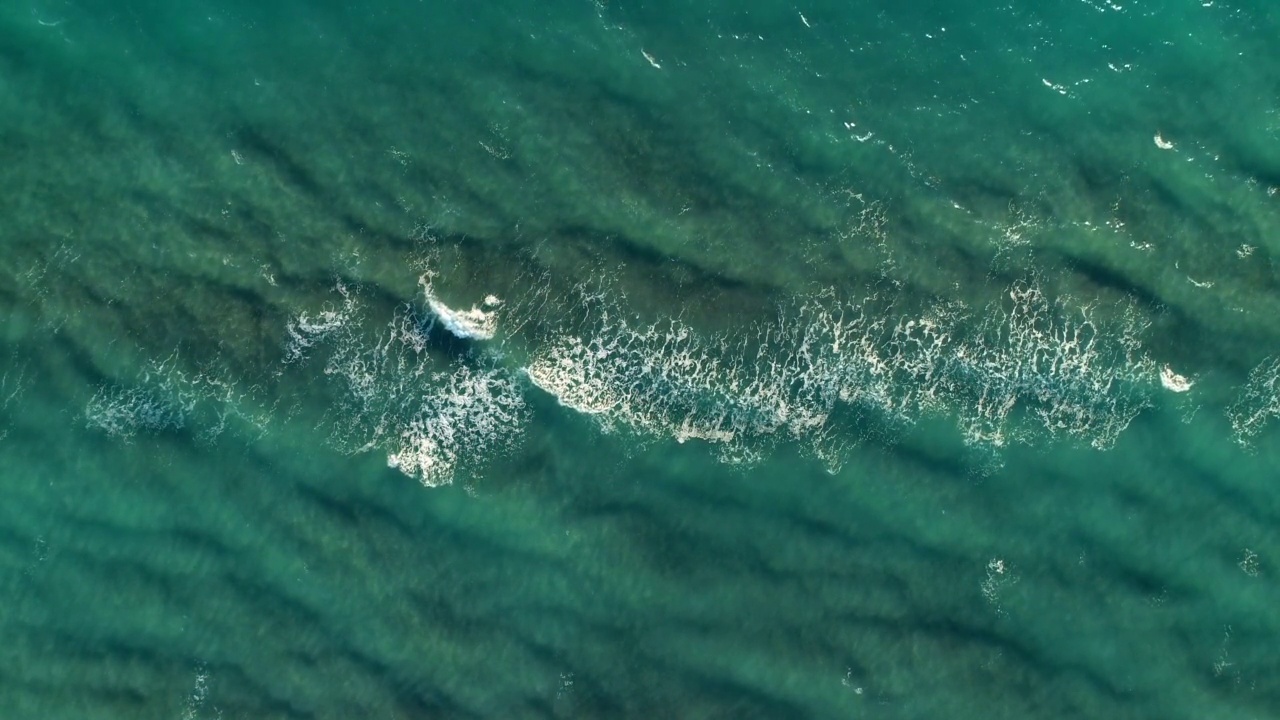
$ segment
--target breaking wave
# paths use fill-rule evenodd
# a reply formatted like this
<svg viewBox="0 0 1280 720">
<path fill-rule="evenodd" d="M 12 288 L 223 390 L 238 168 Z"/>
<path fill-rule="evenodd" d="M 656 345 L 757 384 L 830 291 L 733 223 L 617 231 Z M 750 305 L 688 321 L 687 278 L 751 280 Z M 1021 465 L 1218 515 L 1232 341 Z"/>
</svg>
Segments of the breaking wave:
<svg viewBox="0 0 1280 720">
<path fill-rule="evenodd" d="M 625 432 L 640 440 L 704 441 L 727 463 L 754 463 L 780 442 L 800 444 L 836 472 L 851 446 L 871 435 L 890 441 L 924 417 L 950 419 L 968 444 L 996 459 L 1007 445 L 1057 438 L 1106 450 L 1162 390 L 1188 391 L 1192 383 L 1146 355 L 1139 340 L 1146 327 L 1133 307 L 1080 305 L 1048 298 L 1034 282 L 1014 284 L 999 301 L 974 310 L 954 302 L 908 312 L 877 296 L 848 301 L 830 291 L 787 303 L 772 320 L 721 333 L 700 332 L 679 318 L 640 323 L 622 294 L 582 286 L 557 299 L 537 284 L 510 306 L 492 297 L 468 311 L 455 311 L 434 294 L 428 274 L 422 278 L 423 303 L 400 305 L 380 329 L 354 289 L 339 283 L 334 302 L 315 313 L 300 313 L 287 323 L 286 365 L 322 366 L 339 399 L 331 414 L 331 442 L 343 452 L 383 452 L 389 465 L 431 487 L 451 482 L 460 470 L 516 446 L 529 420 L 525 397 L 531 386 L 554 397 L 560 405 L 592 418 L 604 432 Z M 231 385 L 181 375 L 166 362 L 134 388 L 103 388 L 86 409 L 89 424 L 118 437 L 182 426 L 198 401 L 223 393 L 231 406 Z M 1232 409 L 1238 435 L 1247 436 L 1276 414 L 1280 361 L 1257 371 L 1249 402 Z M 497 333 L 499 309 L 504 317 L 504 333 Z"/>
</svg>

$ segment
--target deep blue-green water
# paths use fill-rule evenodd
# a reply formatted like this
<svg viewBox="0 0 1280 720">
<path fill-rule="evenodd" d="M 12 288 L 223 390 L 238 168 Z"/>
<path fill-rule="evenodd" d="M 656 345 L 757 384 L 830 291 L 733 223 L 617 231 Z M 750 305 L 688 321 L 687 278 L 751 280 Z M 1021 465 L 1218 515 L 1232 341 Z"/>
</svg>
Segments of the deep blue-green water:
<svg viewBox="0 0 1280 720">
<path fill-rule="evenodd" d="M 1258 0 L 997 2 L 555 0 L 547 2 L 15 0 L 0 9 L 0 718 L 723 718 L 1227 720 L 1280 717 L 1280 38 L 1280 6 Z"/>
</svg>

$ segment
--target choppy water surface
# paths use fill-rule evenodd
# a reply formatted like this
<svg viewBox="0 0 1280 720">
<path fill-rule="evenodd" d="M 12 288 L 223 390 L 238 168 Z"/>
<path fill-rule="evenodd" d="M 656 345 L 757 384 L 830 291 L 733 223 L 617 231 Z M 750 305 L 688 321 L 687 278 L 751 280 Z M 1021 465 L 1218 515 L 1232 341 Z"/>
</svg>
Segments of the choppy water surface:
<svg viewBox="0 0 1280 720">
<path fill-rule="evenodd" d="M 1279 714 L 1280 400 L 1280 12 L 1261 2 L 913 3 L 621 2 L 348 4 L 41 0 L 0 8 L 0 471 L 0 715 L 17 718 L 802 718 L 1263 718 Z"/>
</svg>

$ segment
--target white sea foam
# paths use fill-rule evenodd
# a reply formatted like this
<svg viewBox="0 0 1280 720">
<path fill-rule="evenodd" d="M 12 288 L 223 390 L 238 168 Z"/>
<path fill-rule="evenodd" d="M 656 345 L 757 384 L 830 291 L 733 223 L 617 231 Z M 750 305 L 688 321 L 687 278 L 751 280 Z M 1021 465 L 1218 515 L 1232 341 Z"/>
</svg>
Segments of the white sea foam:
<svg viewBox="0 0 1280 720">
<path fill-rule="evenodd" d="M 204 708 L 209 695 L 209 685 L 210 675 L 205 664 L 201 662 L 196 667 L 196 672 L 193 686 L 186 699 L 182 716 L 182 720 L 198 720 L 202 717 Z M 215 708 L 215 717 L 222 718 L 222 713 Z"/>
<path fill-rule="evenodd" d="M 223 376 L 211 370 L 188 372 L 179 368 L 182 359 L 175 353 L 162 361 L 148 363 L 131 384 L 104 384 L 87 403 L 84 414 L 87 426 L 127 441 L 140 434 L 160 432 L 194 426 L 196 438 L 211 442 L 224 432 L 231 420 L 236 418 L 261 429 L 266 423 L 265 415 L 255 412 L 247 392 Z M 199 422 L 189 422 L 194 416 Z"/>
<path fill-rule="evenodd" d="M 721 339 L 700 337 L 684 324 L 671 321 L 632 329 L 624 322 L 615 326 L 603 325 L 586 338 L 572 335 L 558 336 L 538 351 L 524 371 L 534 385 L 553 395 L 564 406 L 594 416 L 605 430 L 623 428 L 643 435 L 671 437 L 679 441 L 701 439 L 718 444 L 728 460 L 754 459 L 767 437 L 790 421 L 787 393 L 777 384 L 783 374 L 769 372 L 745 361 L 744 353 Z"/>
<path fill-rule="evenodd" d="M 1274 356 L 1266 359 L 1252 370 L 1244 387 L 1234 403 L 1228 409 L 1228 415 L 1238 443 L 1248 447 L 1270 422 L 1280 417 L 1280 356 Z"/>
<path fill-rule="evenodd" d="M 338 383 L 342 398 L 336 415 L 332 439 L 338 448 L 350 452 L 385 451 L 389 465 L 431 487 L 450 483 L 461 467 L 482 461 L 489 455 L 512 447 L 523 431 L 525 406 L 517 374 L 475 359 L 456 358 L 451 362 L 432 356 L 428 334 L 435 319 L 447 323 L 435 307 L 426 319 L 410 306 L 400 308 L 380 334 L 361 326 L 364 316 L 352 292 L 344 292 L 343 310 L 330 310 L 308 323 L 300 317 L 290 324 L 291 342 L 302 350 L 323 349 L 327 355 L 323 372 Z"/>
<path fill-rule="evenodd" d="M 88 403 L 84 413 L 87 426 L 117 438 L 129 440 L 142 432 L 157 432 L 184 426 L 187 407 L 179 399 L 166 396 L 153 387 L 125 387 L 103 386 Z"/>
<path fill-rule="evenodd" d="M 1013 439 L 1009 433 L 1024 430 L 1009 421 L 1016 408 L 1039 420 L 1042 428 L 1052 435 L 1065 435 L 1084 440 L 1099 449 L 1110 447 L 1138 413 L 1151 403 L 1145 389 L 1155 364 L 1141 351 L 1138 336 L 1145 327 L 1131 315 L 1114 327 L 1102 327 L 1094 320 L 1092 307 L 1073 307 L 1065 300 L 1051 302 L 1035 285 L 1019 284 L 1009 290 L 1011 305 L 991 305 L 984 314 L 985 319 L 973 339 L 960 345 L 951 358 L 959 399 L 954 408 L 970 442 L 987 443 L 999 447 Z"/>
<path fill-rule="evenodd" d="M 462 366 L 448 376 L 437 376 L 432 379 L 440 384 L 421 396 L 421 405 L 397 428 L 398 434 L 387 443 L 388 465 L 420 480 L 425 486 L 436 486 L 449 483 L 462 462 L 509 445 L 515 435 L 522 431 L 524 402 L 514 376 L 507 372 L 495 369 L 475 370 Z"/>
<path fill-rule="evenodd" d="M 342 304 L 340 308 L 328 306 L 315 315 L 301 313 L 286 324 L 286 331 L 290 338 L 285 350 L 285 359 L 288 364 L 303 360 L 314 345 L 335 333 L 345 330 L 351 320 L 355 307 L 355 299 L 349 289 L 339 282 L 334 289 L 342 297 Z"/>
<path fill-rule="evenodd" d="M 828 294 L 800 304 L 773 323 L 731 336 L 701 336 L 677 320 L 632 327 L 618 308 L 585 308 L 584 316 L 596 319 L 572 331 L 555 334 L 535 351 L 525 373 L 534 385 L 554 396 L 562 405 L 593 416 L 605 430 L 624 428 L 639 434 L 710 442 L 730 461 L 751 461 L 780 436 L 808 441 L 832 467 L 839 466 L 839 444 L 847 435 L 829 422 L 836 411 L 870 417 L 872 424 L 906 425 L 925 415 L 952 414 L 969 443 L 995 449 L 1038 434 L 1019 417 L 1037 419 L 1041 433 L 1066 436 L 1106 449 L 1149 402 L 1146 389 L 1154 375 L 1154 363 L 1142 353 L 1137 337 L 1143 327 L 1130 316 L 1115 326 L 1100 327 L 1090 308 L 1049 301 L 1034 284 L 1011 287 L 1008 301 L 985 308 L 975 330 L 971 316 L 958 306 L 942 306 L 927 313 L 896 318 L 863 304 L 840 302 Z M 607 304 L 597 293 L 585 301 Z"/>
</svg>

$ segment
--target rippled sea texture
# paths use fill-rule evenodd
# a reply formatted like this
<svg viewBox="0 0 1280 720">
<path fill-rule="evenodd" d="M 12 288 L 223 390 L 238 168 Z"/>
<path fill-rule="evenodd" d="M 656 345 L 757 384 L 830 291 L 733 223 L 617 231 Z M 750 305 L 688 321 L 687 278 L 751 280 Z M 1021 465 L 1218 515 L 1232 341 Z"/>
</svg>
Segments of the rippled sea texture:
<svg viewBox="0 0 1280 720">
<path fill-rule="evenodd" d="M 0 716 L 16 718 L 1262 718 L 1280 714 L 1280 484 L 1280 51 L 1280 12 L 1263 2 L 847 3 L 605 1 L 297 3 L 36 0 L 0 8 L 0 616 Z"/>
</svg>

